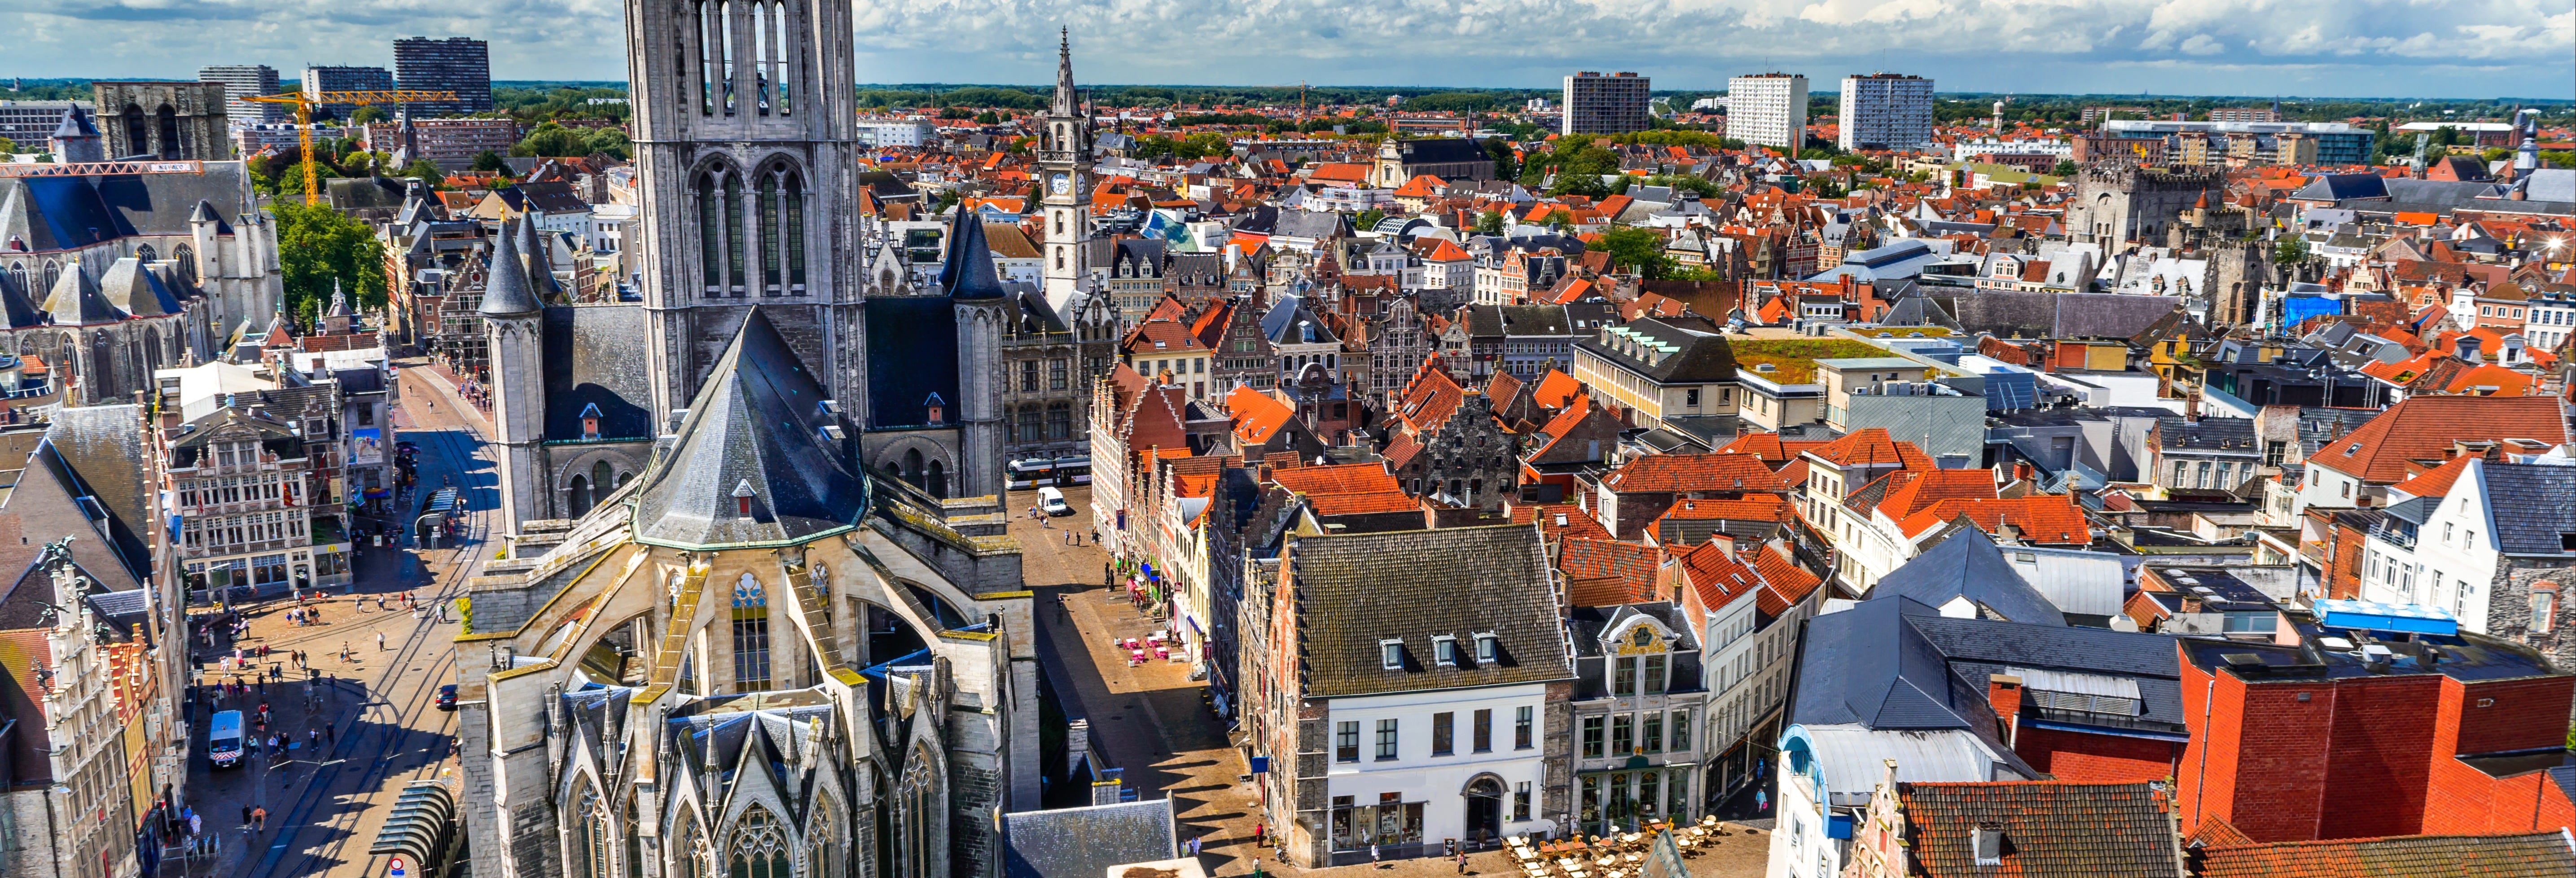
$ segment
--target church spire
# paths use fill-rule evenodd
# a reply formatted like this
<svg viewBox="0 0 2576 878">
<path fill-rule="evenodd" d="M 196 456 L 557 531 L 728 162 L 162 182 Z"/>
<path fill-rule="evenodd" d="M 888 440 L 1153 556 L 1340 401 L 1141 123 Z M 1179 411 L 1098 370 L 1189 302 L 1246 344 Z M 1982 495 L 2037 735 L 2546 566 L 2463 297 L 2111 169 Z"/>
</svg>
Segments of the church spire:
<svg viewBox="0 0 2576 878">
<path fill-rule="evenodd" d="M 1060 29 L 1059 71 L 1052 106 L 1053 114 L 1061 116 L 1072 115 L 1078 111 L 1076 94 L 1070 60 L 1069 37 L 1069 27 Z"/>
</svg>

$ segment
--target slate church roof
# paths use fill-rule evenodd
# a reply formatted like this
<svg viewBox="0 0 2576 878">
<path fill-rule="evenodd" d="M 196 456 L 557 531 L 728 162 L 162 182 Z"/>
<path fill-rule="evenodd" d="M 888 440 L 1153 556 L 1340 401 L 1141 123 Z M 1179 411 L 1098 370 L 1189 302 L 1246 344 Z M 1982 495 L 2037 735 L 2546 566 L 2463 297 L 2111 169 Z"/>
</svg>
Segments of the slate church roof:
<svg viewBox="0 0 2576 878">
<path fill-rule="evenodd" d="M 544 369 L 545 439 L 551 441 L 583 439 L 582 411 L 597 406 L 600 439 L 650 440 L 654 434 L 651 411 L 645 402 L 650 399 L 649 367 L 646 359 L 650 328 L 641 304 L 551 306 L 544 309 L 543 340 L 549 367 Z"/>
<path fill-rule="evenodd" d="M 1008 878 L 1056 878 L 1060 876 L 1100 876 L 1116 865 L 1174 859 L 1179 855 L 1171 798 L 1002 814 Z"/>
<path fill-rule="evenodd" d="M 753 309 L 692 403 L 672 447 L 664 453 L 636 498 L 634 537 L 645 544 L 690 548 L 745 544 L 780 545 L 806 541 L 853 527 L 866 508 L 864 481 L 820 429 L 839 420 L 823 411 L 824 392 L 762 311 Z"/>
</svg>

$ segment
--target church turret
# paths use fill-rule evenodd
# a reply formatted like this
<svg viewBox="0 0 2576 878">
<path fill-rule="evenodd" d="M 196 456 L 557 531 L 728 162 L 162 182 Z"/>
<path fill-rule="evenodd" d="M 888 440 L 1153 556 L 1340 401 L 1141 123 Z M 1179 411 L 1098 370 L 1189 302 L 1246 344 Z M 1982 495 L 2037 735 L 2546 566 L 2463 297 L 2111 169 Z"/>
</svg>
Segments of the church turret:
<svg viewBox="0 0 2576 878">
<path fill-rule="evenodd" d="M 1000 496 L 1003 492 L 1002 427 L 1001 327 L 1013 300 L 1002 286 L 979 220 L 972 212 L 960 208 L 952 221 L 951 246 L 940 279 L 942 288 L 954 302 L 957 340 L 960 440 L 960 486 L 954 497 Z"/>
<path fill-rule="evenodd" d="M 506 223 L 499 234 L 489 262 L 483 298 L 478 312 L 484 321 L 496 443 L 501 449 L 500 473 L 504 533 L 517 535 L 526 521 L 556 517 L 542 462 L 545 415 L 543 310 L 521 255 L 521 233 Z"/>
<path fill-rule="evenodd" d="M 64 117 L 52 136 L 52 150 L 58 162 L 67 163 L 101 162 L 105 160 L 103 137 L 91 122 L 85 112 L 76 103 L 64 113 Z"/>
</svg>

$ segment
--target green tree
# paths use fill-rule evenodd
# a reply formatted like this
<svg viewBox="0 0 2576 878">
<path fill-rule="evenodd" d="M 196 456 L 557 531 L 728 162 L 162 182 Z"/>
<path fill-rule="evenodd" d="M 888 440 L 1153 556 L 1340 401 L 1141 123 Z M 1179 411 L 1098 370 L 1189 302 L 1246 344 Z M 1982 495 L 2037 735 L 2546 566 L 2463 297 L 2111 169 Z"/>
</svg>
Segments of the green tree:
<svg viewBox="0 0 2576 878">
<path fill-rule="evenodd" d="M 999 116 L 993 111 L 988 109 L 978 113 L 973 117 L 975 122 L 979 124 L 989 125 L 998 124 L 1001 120 Z"/>
<path fill-rule="evenodd" d="M 590 152 L 586 135 L 549 120 L 528 133 L 510 152 L 513 157 L 552 157 L 587 156 Z"/>
<path fill-rule="evenodd" d="M 471 170 L 479 172 L 496 172 L 505 174 L 509 173 L 509 166 L 504 158 L 499 154 L 489 149 L 476 154 L 473 158 L 470 166 Z"/>
<path fill-rule="evenodd" d="M 14 141 L 4 137 L 0 137 L 0 154 L 12 154 L 17 152 L 18 148 Z"/>
<path fill-rule="evenodd" d="M 1175 145 L 1173 153 L 1176 158 L 1186 160 L 1230 155 L 1232 151 L 1231 141 L 1225 134 L 1218 132 L 1199 132 L 1188 135 Z"/>
<path fill-rule="evenodd" d="M 2274 262 L 2283 265 L 2293 265 L 2305 262 L 2309 254 L 2307 243 L 2304 238 L 2297 236 L 2290 236 L 2279 239 L 2274 248 Z"/>
<path fill-rule="evenodd" d="M 619 160 L 626 160 L 632 157 L 632 141 L 622 129 L 611 127 L 592 130 L 585 139 L 588 153 L 603 154 Z"/>
<path fill-rule="evenodd" d="M 401 176 L 420 179 L 434 188 L 443 188 L 444 173 L 433 161 L 425 158 L 413 160 L 401 170 Z"/>
<path fill-rule="evenodd" d="M 1479 216 L 1475 229 L 1478 234 L 1487 235 L 1498 235 L 1503 232 L 1504 218 L 1500 212 L 1494 211 L 1486 211 Z"/>
<path fill-rule="evenodd" d="M 385 304 L 387 288 L 381 247 L 368 225 L 324 205 L 306 206 L 295 200 L 279 199 L 268 208 L 277 221 L 278 249 L 287 307 L 299 313 L 312 313 L 328 301 L 336 281 L 350 297 L 354 308 L 377 308 Z"/>
<path fill-rule="evenodd" d="M 1664 253 L 1665 238 L 1661 233 L 1653 229 L 1634 227 L 1621 227 L 1602 232 L 1599 247 L 1607 252 L 1613 265 L 1628 267 L 1646 279 L 1662 279 L 1673 269 L 1673 263 Z"/>
<path fill-rule="evenodd" d="M 1514 150 L 1510 142 L 1500 138 L 1489 138 L 1482 142 L 1484 153 L 1494 161 L 1494 178 L 1500 180 L 1511 180 L 1517 178 L 1519 170 Z"/>
<path fill-rule="evenodd" d="M 362 125 L 374 122 L 385 121 L 389 116 L 380 106 L 366 105 L 357 108 L 349 117 L 349 125 Z"/>
<path fill-rule="evenodd" d="M 1384 210 L 1372 208 L 1360 212 L 1354 219 L 1355 226 L 1360 230 L 1365 231 L 1373 228 L 1387 216 Z"/>
<path fill-rule="evenodd" d="M 2062 159 L 2053 167 L 2051 175 L 2063 178 L 2075 176 L 2079 170 L 2078 165 L 2070 159 Z"/>
</svg>

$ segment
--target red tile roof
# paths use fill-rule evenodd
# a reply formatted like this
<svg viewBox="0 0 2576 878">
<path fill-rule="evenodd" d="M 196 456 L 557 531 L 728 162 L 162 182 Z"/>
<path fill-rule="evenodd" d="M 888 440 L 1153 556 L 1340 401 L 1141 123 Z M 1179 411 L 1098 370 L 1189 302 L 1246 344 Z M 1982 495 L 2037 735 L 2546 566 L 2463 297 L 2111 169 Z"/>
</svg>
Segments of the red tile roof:
<svg viewBox="0 0 2576 878">
<path fill-rule="evenodd" d="M 1534 401 L 1543 408 L 1556 409 L 1564 407 L 1569 399 L 1582 389 L 1582 383 L 1562 371 L 1550 369 L 1540 380 L 1534 392 Z"/>
<path fill-rule="evenodd" d="M 1543 535 L 1548 537 L 1589 538 L 1607 540 L 1614 537 L 1585 510 L 1573 504 L 1515 505 L 1510 509 L 1513 524 L 1527 524 L 1535 521 L 1540 525 Z M 1563 524 L 1557 522 L 1561 515 Z"/>
<path fill-rule="evenodd" d="M 1575 606 L 1608 606 L 1657 600 L 1656 578 L 1661 558 L 1660 550 L 1639 544 L 1604 539 L 1568 538 L 1563 543 L 1557 564 L 1569 580 L 1569 598 Z"/>
<path fill-rule="evenodd" d="M 1989 534 L 1996 533 L 2005 523 L 2017 527 L 2024 541 L 2035 544 L 2077 546 L 2090 544 L 2092 538 L 2088 521 L 2066 495 L 2039 495 L 2019 498 L 1943 500 L 1902 520 L 1899 527 L 1910 537 L 1923 535 L 1934 528 L 1965 515 Z"/>
<path fill-rule="evenodd" d="M 2343 437 L 2331 441 L 2306 459 L 2310 466 L 2323 466 L 2370 483 L 2393 484 L 2407 478 L 2406 461 L 2442 459 L 2454 441 L 2529 438 L 2556 445 L 2569 441 L 2561 401 L 2548 396 L 2417 396 L 2401 401 Z"/>
<path fill-rule="evenodd" d="M 1911 443 L 1893 440 L 1884 428 L 1867 428 L 1855 431 L 1807 452 L 1841 466 L 1887 465 L 1894 464 L 1906 469 L 1932 468 L 1931 460 Z"/>
<path fill-rule="evenodd" d="M 1225 397 L 1225 405 L 1233 421 L 1235 435 L 1247 445 L 1256 445 L 1267 442 L 1294 414 L 1294 409 L 1287 404 L 1249 387 L 1239 387 Z"/>
<path fill-rule="evenodd" d="M 1806 451 L 1828 444 L 1823 441 L 1783 441 L 1776 432 L 1745 433 L 1721 449 L 1721 453 L 1735 453 L 1752 455 L 1771 465 L 1778 466 L 1793 460 Z"/>
<path fill-rule="evenodd" d="M 1734 492 L 1778 492 L 1786 490 L 1785 483 L 1757 458 L 1748 455 L 1713 453 L 1681 455 L 1649 455 L 1633 459 L 1603 480 L 1604 487 L 1615 492 L 1630 493 Z"/>
<path fill-rule="evenodd" d="M 1272 471 L 1272 483 L 1291 491 L 1311 495 L 1400 492 L 1397 481 L 1377 463 L 1301 467 Z"/>
<path fill-rule="evenodd" d="M 2475 455 L 2461 455 L 2396 485 L 2392 490 L 2401 491 L 2413 497 L 2443 498 L 2454 483 Z"/>
<path fill-rule="evenodd" d="M 1400 492 L 1371 492 L 1363 493 L 1310 495 L 1309 500 L 1316 515 L 1321 516 L 1379 513 L 1416 512 L 1420 511 L 1420 501 Z"/>
<path fill-rule="evenodd" d="M 1997 497 L 1994 471 L 1984 469 L 1966 470 L 1935 469 L 1901 470 L 1885 476 L 1890 482 L 1877 509 L 1891 520 L 1901 522 L 1913 514 L 1942 501 L 1965 499 L 1992 499 Z"/>
</svg>

